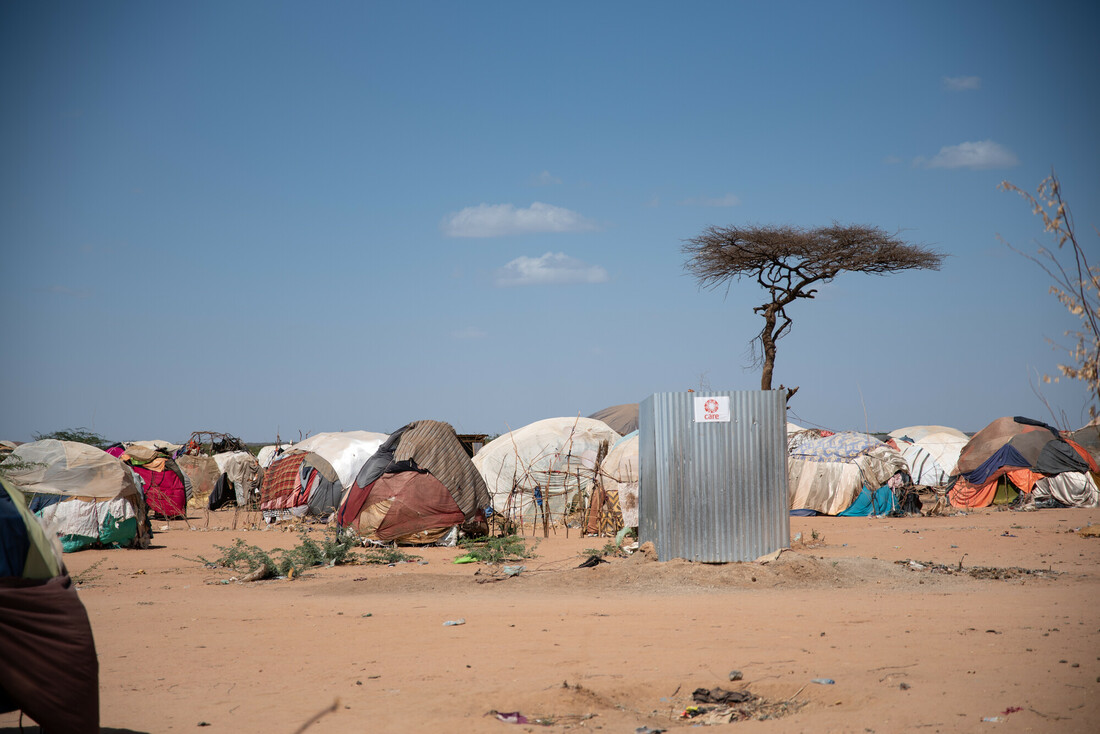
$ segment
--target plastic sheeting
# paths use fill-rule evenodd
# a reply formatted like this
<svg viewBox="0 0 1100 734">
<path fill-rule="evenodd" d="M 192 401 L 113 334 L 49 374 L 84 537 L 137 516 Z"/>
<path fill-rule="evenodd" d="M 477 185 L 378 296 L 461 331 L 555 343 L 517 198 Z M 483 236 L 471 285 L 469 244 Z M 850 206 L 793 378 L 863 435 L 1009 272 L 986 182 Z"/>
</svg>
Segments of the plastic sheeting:
<svg viewBox="0 0 1100 734">
<path fill-rule="evenodd" d="M 1100 489 L 1097 484 L 1095 476 L 1090 473 L 1080 472 L 1066 472 L 1055 476 L 1046 477 L 1035 482 L 1031 496 L 1035 500 L 1049 498 L 1056 500 L 1061 503 L 1072 507 L 1093 508 L 1100 506 Z"/>
<path fill-rule="evenodd" d="M 538 517 L 553 520 L 562 518 L 577 492 L 588 492 L 595 479 L 595 468 L 601 442 L 610 447 L 622 437 L 601 421 L 588 418 L 561 417 L 542 420 L 502 435 L 482 448 L 473 460 L 488 488 L 494 511 L 512 520 L 531 521 Z"/>
<path fill-rule="evenodd" d="M 852 432 L 842 432 L 823 437 L 809 431 L 789 435 L 788 482 L 790 509 L 811 509 L 823 514 L 836 515 L 847 509 L 865 486 L 882 487 L 896 472 L 910 470 L 901 453 L 869 435 Z"/>
</svg>

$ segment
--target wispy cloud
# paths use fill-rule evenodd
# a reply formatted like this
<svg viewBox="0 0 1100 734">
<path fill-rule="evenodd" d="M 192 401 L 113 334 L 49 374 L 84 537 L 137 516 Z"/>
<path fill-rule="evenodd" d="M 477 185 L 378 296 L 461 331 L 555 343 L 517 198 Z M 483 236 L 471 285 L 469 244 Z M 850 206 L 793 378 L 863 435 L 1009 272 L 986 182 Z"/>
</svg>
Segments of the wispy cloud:
<svg viewBox="0 0 1100 734">
<path fill-rule="evenodd" d="M 552 175 L 548 170 L 545 170 L 540 173 L 532 177 L 532 185 L 539 186 L 558 185 L 562 184 L 562 180 L 556 176 Z"/>
<path fill-rule="evenodd" d="M 551 232 L 573 232 L 593 230 L 597 228 L 595 224 L 574 211 L 540 202 L 533 202 L 529 208 L 517 208 L 511 204 L 485 204 L 466 208 L 445 218 L 441 225 L 442 232 L 453 237 L 491 237 Z"/>
<path fill-rule="evenodd" d="M 495 284 L 502 287 L 535 285 L 591 283 L 600 283 L 608 281 L 608 275 L 605 269 L 599 266 L 585 263 L 562 253 L 549 252 L 537 258 L 525 257 L 516 258 L 497 271 Z"/>
<path fill-rule="evenodd" d="M 900 157 L 893 155 L 888 155 L 882 159 L 882 163 L 889 165 L 895 165 L 903 162 Z"/>
<path fill-rule="evenodd" d="M 955 92 L 976 90 L 980 88 L 981 84 L 981 78 L 977 76 L 969 76 L 949 77 L 945 76 L 943 79 L 943 85 L 946 90 Z"/>
<path fill-rule="evenodd" d="M 914 166 L 926 168 L 966 168 L 974 170 L 983 170 L 1012 167 L 1020 164 L 1017 156 L 1009 149 L 991 140 L 967 142 L 952 146 L 943 146 L 938 153 L 930 159 L 919 157 L 913 160 Z"/>
<path fill-rule="evenodd" d="M 475 340 L 487 338 L 487 333 L 483 330 L 472 327 L 462 328 L 451 332 L 451 338 L 458 340 Z"/>
<path fill-rule="evenodd" d="M 735 194 L 729 193 L 719 197 L 703 197 L 686 199 L 680 202 L 681 205 L 690 206 L 723 207 L 733 207 L 741 205 L 741 200 Z"/>
</svg>

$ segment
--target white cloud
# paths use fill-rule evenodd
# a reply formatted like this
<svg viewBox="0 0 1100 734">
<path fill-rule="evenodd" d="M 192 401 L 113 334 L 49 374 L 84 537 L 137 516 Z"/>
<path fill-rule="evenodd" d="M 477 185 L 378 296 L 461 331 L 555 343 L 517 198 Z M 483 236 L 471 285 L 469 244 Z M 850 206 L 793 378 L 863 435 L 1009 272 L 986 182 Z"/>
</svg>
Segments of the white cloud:
<svg viewBox="0 0 1100 734">
<path fill-rule="evenodd" d="M 981 84 L 981 79 L 977 76 L 971 76 L 949 77 L 944 76 L 943 79 L 943 86 L 949 91 L 970 91 L 979 89 Z"/>
<path fill-rule="evenodd" d="M 968 168 L 974 170 L 982 170 L 1013 167 L 1019 164 L 1017 156 L 1007 148 L 991 140 L 973 142 L 966 142 L 951 146 L 944 146 L 931 160 L 920 157 L 914 160 L 914 166 L 929 168 Z"/>
<path fill-rule="evenodd" d="M 511 204 L 484 204 L 474 207 L 468 207 L 447 217 L 440 225 L 444 233 L 453 237 L 490 237 L 549 232 L 576 232 L 596 229 L 596 225 L 574 211 L 540 202 L 533 202 L 529 208 L 517 208 Z"/>
<path fill-rule="evenodd" d="M 470 340 L 483 339 L 487 337 L 487 332 L 473 327 L 468 327 L 457 330 L 451 332 L 451 338 L 459 340 Z"/>
<path fill-rule="evenodd" d="M 537 186 L 554 185 L 561 185 L 563 180 L 553 175 L 549 171 L 545 170 L 540 173 L 532 177 L 532 184 Z"/>
<path fill-rule="evenodd" d="M 520 257 L 513 260 L 497 271 L 495 283 L 499 286 L 512 286 L 589 283 L 600 283 L 608 281 L 608 275 L 605 269 L 596 265 L 591 265 L 561 253 L 548 252 L 539 258 Z"/>
<path fill-rule="evenodd" d="M 693 206 L 722 207 L 732 207 L 741 205 L 741 200 L 735 194 L 729 193 L 719 197 L 706 197 L 685 199 L 681 203 L 682 205 Z"/>
</svg>

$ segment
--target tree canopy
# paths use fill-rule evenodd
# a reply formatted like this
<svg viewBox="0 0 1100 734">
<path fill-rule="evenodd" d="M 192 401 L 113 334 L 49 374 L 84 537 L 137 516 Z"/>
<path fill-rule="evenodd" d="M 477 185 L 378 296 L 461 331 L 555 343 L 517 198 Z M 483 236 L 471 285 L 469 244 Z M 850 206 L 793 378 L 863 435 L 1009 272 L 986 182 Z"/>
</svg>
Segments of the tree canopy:
<svg viewBox="0 0 1100 734">
<path fill-rule="evenodd" d="M 762 366 L 761 389 L 771 390 L 777 340 L 790 332 L 793 321 L 786 311 L 787 306 L 799 299 L 813 299 L 818 291 L 816 285 L 829 282 L 844 271 L 878 274 L 920 269 L 939 270 L 945 255 L 927 247 L 909 243 L 879 228 L 865 225 L 842 225 L 835 222 L 829 226 L 808 228 L 785 225 L 709 227 L 699 235 L 684 242 L 682 250 L 687 257 L 684 270 L 693 275 L 701 288 L 712 289 L 725 285 L 727 292 L 734 281 L 752 277 L 767 292 L 769 300 L 752 310 L 764 317 L 765 325 L 754 341 L 759 340 L 761 349 L 756 362 Z"/>
</svg>

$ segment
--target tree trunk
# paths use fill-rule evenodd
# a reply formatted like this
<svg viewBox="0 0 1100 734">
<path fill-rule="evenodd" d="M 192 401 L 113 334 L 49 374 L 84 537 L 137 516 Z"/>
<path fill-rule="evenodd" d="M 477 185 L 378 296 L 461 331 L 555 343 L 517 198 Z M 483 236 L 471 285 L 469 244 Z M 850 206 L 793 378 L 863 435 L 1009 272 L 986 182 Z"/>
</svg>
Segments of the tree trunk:
<svg viewBox="0 0 1100 734">
<path fill-rule="evenodd" d="M 776 346 L 774 334 L 776 322 L 774 303 L 764 310 L 764 316 L 766 324 L 760 335 L 763 358 L 761 381 L 761 390 L 767 391 L 772 389 L 772 381 L 776 351 Z"/>
</svg>

